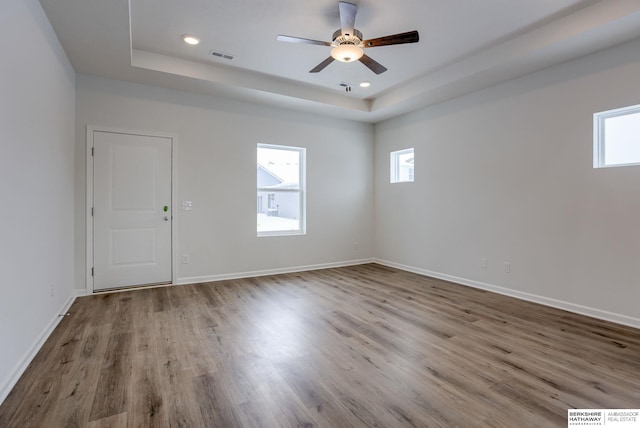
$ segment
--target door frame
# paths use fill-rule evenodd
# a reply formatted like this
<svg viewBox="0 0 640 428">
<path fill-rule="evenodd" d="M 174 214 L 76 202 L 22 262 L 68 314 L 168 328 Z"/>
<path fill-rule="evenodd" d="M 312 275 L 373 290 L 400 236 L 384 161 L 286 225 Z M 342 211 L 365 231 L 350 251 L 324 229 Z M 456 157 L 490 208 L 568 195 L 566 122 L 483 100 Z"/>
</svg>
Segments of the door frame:
<svg viewBox="0 0 640 428">
<path fill-rule="evenodd" d="M 86 250 L 85 267 L 86 289 L 87 296 L 94 294 L 94 280 L 92 272 L 93 264 L 93 217 L 92 213 L 93 205 L 93 193 L 94 179 L 93 156 L 92 152 L 94 145 L 94 132 L 104 132 L 124 134 L 165 138 L 171 139 L 171 205 L 172 209 L 171 224 L 171 283 L 168 285 L 175 285 L 177 282 L 177 262 L 176 251 L 177 223 L 176 219 L 177 213 L 177 184 L 176 155 L 177 135 L 175 134 L 131 130 L 99 126 L 94 126 L 88 125 L 86 128 L 86 164 L 86 177 L 85 220 Z M 133 287 L 126 290 L 134 289 L 137 287 Z"/>
</svg>

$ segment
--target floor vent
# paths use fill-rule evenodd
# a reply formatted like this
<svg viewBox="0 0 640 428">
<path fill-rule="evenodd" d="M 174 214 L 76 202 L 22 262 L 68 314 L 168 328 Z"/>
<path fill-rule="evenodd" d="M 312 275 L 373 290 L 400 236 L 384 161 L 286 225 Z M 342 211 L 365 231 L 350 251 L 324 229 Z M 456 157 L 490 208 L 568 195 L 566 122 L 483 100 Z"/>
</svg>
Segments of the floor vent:
<svg viewBox="0 0 640 428">
<path fill-rule="evenodd" d="M 218 58 L 228 60 L 233 60 L 234 56 L 229 54 L 224 53 L 217 51 L 211 50 L 209 53 L 211 57 Z"/>
</svg>

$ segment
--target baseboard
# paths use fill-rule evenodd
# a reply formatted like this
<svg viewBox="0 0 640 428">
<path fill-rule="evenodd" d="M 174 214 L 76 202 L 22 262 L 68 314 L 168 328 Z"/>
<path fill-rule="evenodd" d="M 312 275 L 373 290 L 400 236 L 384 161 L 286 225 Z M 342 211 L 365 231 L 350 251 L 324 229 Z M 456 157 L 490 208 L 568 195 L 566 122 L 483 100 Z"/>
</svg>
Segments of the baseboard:
<svg viewBox="0 0 640 428">
<path fill-rule="evenodd" d="M 299 272 L 342 267 L 353 266 L 375 262 L 373 258 L 369 259 L 362 259 L 339 262 L 281 268 L 256 271 L 251 271 L 236 273 L 214 275 L 193 277 L 178 278 L 176 284 L 179 285 L 227 280 L 255 277 L 279 274 Z"/>
<path fill-rule="evenodd" d="M 471 287 L 489 291 L 523 300 L 532 302 L 603 320 L 640 329 L 640 319 L 610 312 L 573 303 L 515 290 L 477 281 L 405 265 L 385 260 L 378 259 L 374 259 L 374 263 L 426 276 L 440 279 Z"/>
<path fill-rule="evenodd" d="M 33 359 L 59 323 L 63 319 L 61 315 L 66 313 L 77 297 L 86 295 L 85 290 L 73 290 L 68 299 L 54 317 L 44 329 L 16 366 L 7 379 L 3 381 L 0 387 L 0 405 L 2 404 L 16 384 Z"/>
</svg>

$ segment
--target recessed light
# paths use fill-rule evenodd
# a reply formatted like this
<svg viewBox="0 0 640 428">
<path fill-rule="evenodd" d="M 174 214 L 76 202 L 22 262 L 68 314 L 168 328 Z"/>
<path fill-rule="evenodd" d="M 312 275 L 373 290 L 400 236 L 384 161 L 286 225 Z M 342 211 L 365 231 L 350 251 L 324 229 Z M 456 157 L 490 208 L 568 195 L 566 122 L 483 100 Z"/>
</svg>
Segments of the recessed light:
<svg viewBox="0 0 640 428">
<path fill-rule="evenodd" d="M 371 82 L 367 81 L 362 81 L 364 82 L 361 82 L 359 86 L 363 88 L 367 88 L 371 86 Z"/>
<path fill-rule="evenodd" d="M 183 41 L 188 44 L 191 45 L 196 45 L 200 43 L 200 39 L 197 37 L 193 35 L 186 34 L 182 36 Z"/>
</svg>

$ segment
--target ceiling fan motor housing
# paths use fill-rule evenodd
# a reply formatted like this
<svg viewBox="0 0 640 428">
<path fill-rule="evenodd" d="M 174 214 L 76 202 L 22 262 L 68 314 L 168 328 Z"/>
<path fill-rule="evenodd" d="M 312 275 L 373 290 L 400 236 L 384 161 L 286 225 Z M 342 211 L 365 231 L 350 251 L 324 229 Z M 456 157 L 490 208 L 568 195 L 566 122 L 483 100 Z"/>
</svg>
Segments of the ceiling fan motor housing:
<svg viewBox="0 0 640 428">
<path fill-rule="evenodd" d="M 355 29 L 353 30 L 353 34 L 343 34 L 342 29 L 337 29 L 333 34 L 332 39 L 334 44 L 337 45 L 349 44 L 350 45 L 360 45 L 363 39 L 363 35 L 359 30 Z"/>
</svg>

